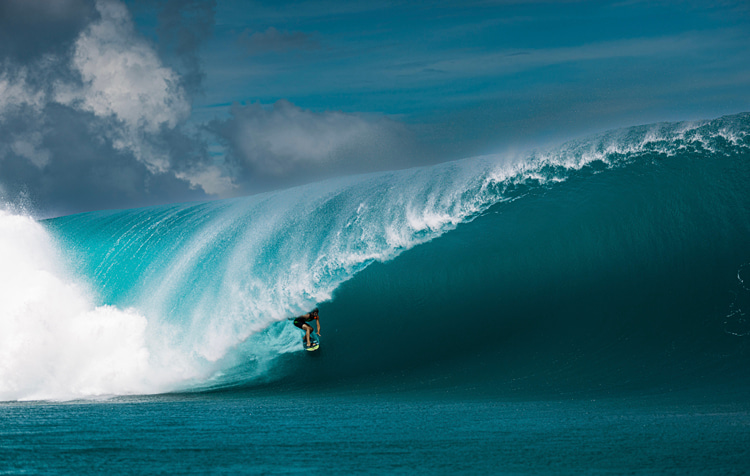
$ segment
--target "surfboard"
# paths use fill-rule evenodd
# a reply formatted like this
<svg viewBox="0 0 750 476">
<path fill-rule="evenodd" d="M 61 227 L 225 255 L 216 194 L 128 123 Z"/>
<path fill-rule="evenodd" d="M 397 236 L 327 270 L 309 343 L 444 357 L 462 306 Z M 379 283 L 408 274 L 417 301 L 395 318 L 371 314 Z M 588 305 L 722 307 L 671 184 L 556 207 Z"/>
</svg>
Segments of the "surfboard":
<svg viewBox="0 0 750 476">
<path fill-rule="evenodd" d="M 307 348 L 306 341 L 306 340 L 303 335 L 302 343 L 306 351 L 314 351 L 319 349 L 320 345 L 319 346 L 319 341 L 316 336 L 315 334 L 311 334 L 311 346 Z"/>
</svg>

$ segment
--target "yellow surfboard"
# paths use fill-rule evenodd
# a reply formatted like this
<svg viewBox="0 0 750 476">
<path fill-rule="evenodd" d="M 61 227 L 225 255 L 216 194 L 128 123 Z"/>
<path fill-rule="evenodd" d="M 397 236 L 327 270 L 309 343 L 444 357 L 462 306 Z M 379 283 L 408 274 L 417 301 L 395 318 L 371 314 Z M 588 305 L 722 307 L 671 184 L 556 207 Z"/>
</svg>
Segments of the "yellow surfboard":
<svg viewBox="0 0 750 476">
<path fill-rule="evenodd" d="M 320 345 L 316 335 L 314 333 L 312 334 L 311 335 L 311 345 L 309 348 L 306 344 L 306 339 L 303 337 L 302 341 L 304 349 L 308 351 L 313 351 L 318 350 Z"/>
</svg>

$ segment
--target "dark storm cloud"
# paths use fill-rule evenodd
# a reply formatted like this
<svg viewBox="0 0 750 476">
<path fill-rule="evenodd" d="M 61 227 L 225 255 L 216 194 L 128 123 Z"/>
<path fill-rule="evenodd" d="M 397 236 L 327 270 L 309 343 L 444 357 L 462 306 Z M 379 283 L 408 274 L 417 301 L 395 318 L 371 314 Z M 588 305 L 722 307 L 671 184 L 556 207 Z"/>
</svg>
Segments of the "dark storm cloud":
<svg viewBox="0 0 750 476">
<path fill-rule="evenodd" d="M 19 197 L 28 198 L 36 212 L 43 216 L 52 216 L 90 210 L 142 206 L 151 204 L 205 198 L 205 194 L 199 190 L 191 189 L 187 183 L 170 174 L 152 174 L 144 163 L 138 161 L 128 152 L 115 149 L 110 141 L 103 140 L 100 134 L 104 125 L 92 114 L 83 113 L 61 105 L 51 104 L 43 112 L 43 122 L 29 116 L 11 118 L 8 126 L 0 128 L 0 142 L 18 143 L 18 137 L 28 137 L 31 129 L 41 128 L 45 133 L 39 136 L 36 144 L 37 154 L 47 151 L 49 160 L 31 160 L 16 151 L 8 150 L 0 160 L 0 176 L 4 178 L 1 194 L 5 200 L 17 201 Z"/>
<path fill-rule="evenodd" d="M 212 33 L 216 7 L 216 0 L 161 0 L 161 9 L 158 15 L 159 24 L 157 31 L 159 38 L 159 47 L 164 57 L 174 57 L 177 61 L 176 68 L 181 74 L 184 86 L 191 92 L 199 91 L 204 75 L 198 53 L 201 45 Z"/>
<path fill-rule="evenodd" d="M 238 42 L 245 50 L 249 55 L 260 54 L 270 52 L 282 52 L 294 50 L 314 50 L 320 48 L 319 43 L 309 34 L 302 32 L 298 32 L 280 31 L 273 27 L 270 27 L 262 32 L 253 32 L 248 29 L 244 30 L 238 37 Z"/>
<path fill-rule="evenodd" d="M 69 47 L 79 33 L 96 15 L 93 0 L 1 0 L 0 5 L 0 56 L 7 57 L 22 61 L 47 53 L 60 52 Z"/>
</svg>

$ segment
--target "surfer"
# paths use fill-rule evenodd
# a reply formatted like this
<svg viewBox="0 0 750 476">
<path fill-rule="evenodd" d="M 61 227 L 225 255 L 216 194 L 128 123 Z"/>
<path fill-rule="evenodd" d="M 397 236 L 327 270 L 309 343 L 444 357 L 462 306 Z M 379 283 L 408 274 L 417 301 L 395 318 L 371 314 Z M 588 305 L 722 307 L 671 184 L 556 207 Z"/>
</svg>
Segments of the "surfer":
<svg viewBox="0 0 750 476">
<path fill-rule="evenodd" d="M 317 334 L 320 335 L 320 326 L 318 313 L 320 313 L 316 307 L 314 310 L 309 313 L 305 314 L 294 319 L 293 324 L 306 332 L 305 338 L 307 347 L 311 347 L 311 333 L 313 329 L 309 322 L 315 320 L 317 327 Z"/>
</svg>

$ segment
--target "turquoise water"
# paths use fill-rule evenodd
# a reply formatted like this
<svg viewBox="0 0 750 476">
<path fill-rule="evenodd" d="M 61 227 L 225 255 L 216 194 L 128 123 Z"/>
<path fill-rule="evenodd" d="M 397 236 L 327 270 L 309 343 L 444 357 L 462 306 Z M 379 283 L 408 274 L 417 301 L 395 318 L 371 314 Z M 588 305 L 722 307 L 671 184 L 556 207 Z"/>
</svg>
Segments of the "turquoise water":
<svg viewBox="0 0 750 476">
<path fill-rule="evenodd" d="M 660 124 L 622 129 L 521 156 L 487 156 L 423 168 L 343 178 L 246 198 L 74 215 L 40 222 L 19 214 L 0 211 L 0 396 L 2 467 L 11 473 L 298 473 L 306 471 L 392 473 L 664 473 L 729 474 L 746 472 L 750 383 L 750 115 L 742 114 L 704 122 Z M 320 307 L 321 350 L 304 352 L 299 332 L 286 318 Z"/>
</svg>

